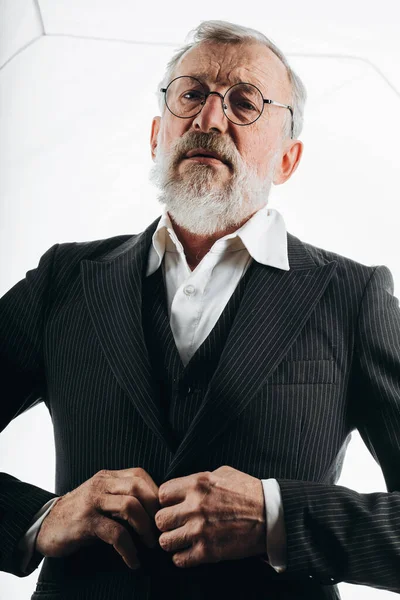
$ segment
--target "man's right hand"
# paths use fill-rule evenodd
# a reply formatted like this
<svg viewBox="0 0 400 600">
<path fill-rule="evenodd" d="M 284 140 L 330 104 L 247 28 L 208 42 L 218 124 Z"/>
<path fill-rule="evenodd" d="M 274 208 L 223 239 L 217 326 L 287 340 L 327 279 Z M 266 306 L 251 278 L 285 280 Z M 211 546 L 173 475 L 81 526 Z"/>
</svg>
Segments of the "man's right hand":
<svg viewBox="0 0 400 600">
<path fill-rule="evenodd" d="M 131 569 L 139 566 L 136 546 L 128 530 L 112 517 L 124 520 L 139 534 L 147 546 L 155 547 L 160 533 L 154 523 L 154 516 L 160 508 L 158 497 L 158 487 L 148 473 L 143 468 L 129 468 L 129 469 L 109 471 L 105 470 L 100 471 L 77 488 L 58 499 L 47 516 L 43 521 L 36 540 L 36 550 L 43 555 L 49 557 L 60 557 L 70 555 L 81 547 L 89 545 L 99 539 L 113 546 Z"/>
</svg>

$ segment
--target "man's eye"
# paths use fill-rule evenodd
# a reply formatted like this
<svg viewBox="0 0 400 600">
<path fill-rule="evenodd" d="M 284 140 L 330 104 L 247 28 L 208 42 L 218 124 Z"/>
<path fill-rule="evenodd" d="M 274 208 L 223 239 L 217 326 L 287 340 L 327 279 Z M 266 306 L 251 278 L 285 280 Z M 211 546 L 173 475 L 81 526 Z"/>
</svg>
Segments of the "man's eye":
<svg viewBox="0 0 400 600">
<path fill-rule="evenodd" d="M 189 91 L 183 94 L 183 99 L 188 100 L 202 100 L 203 98 L 203 94 L 200 93 L 202 92 L 191 91 Z"/>
<path fill-rule="evenodd" d="M 236 104 L 237 108 L 248 111 L 255 111 L 257 110 L 255 106 L 250 102 L 245 100 L 241 100 L 243 101 L 238 101 Z"/>
</svg>

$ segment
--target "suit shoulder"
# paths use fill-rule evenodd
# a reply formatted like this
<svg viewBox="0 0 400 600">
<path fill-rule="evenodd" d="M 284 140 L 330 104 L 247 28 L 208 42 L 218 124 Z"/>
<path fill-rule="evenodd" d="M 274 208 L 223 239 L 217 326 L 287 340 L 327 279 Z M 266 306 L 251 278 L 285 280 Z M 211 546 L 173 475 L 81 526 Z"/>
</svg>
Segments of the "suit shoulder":
<svg viewBox="0 0 400 600">
<path fill-rule="evenodd" d="M 128 240 L 134 240 L 138 234 L 123 234 L 107 238 L 89 241 L 75 242 L 65 242 L 57 244 L 57 260 L 65 259 L 73 261 L 90 260 L 101 260 L 111 251 L 116 249 Z"/>
<path fill-rule="evenodd" d="M 367 265 L 351 258 L 340 254 L 339 253 L 316 246 L 307 242 L 302 241 L 303 246 L 317 265 L 322 266 L 330 262 L 334 261 L 338 263 L 338 271 L 358 272 L 367 276 L 370 276 L 376 268 L 376 265 Z"/>
<path fill-rule="evenodd" d="M 115 251 L 126 243 L 131 242 L 136 238 L 138 234 L 125 234 L 103 239 L 99 239 L 91 241 L 64 242 L 56 244 L 45 254 L 49 254 L 51 250 L 53 259 L 51 267 L 51 277 L 54 285 L 62 282 L 71 277 L 74 278 L 79 274 L 81 262 L 85 260 L 98 261 L 104 260 L 106 256 Z"/>
<path fill-rule="evenodd" d="M 385 265 L 367 265 L 338 253 L 315 246 L 306 242 L 302 242 L 306 250 L 318 266 L 322 266 L 334 260 L 337 264 L 336 272 L 333 278 L 338 282 L 344 282 L 348 291 L 352 289 L 357 290 L 361 299 L 366 289 L 385 291 L 393 296 L 394 292 L 394 279 L 391 270 Z"/>
</svg>

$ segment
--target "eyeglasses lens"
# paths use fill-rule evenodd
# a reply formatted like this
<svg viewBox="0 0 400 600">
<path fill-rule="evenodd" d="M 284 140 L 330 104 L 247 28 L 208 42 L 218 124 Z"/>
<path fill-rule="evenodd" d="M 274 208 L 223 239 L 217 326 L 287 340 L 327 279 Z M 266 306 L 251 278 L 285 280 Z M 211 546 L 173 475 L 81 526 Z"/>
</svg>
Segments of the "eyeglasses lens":
<svg viewBox="0 0 400 600">
<path fill-rule="evenodd" d="M 186 118 L 193 117 L 201 111 L 207 96 L 207 93 L 204 87 L 197 79 L 187 76 L 182 76 L 172 81 L 167 88 L 166 97 L 166 102 L 169 109 L 173 114 L 179 117 Z M 263 109 L 263 98 L 261 92 L 254 86 L 250 84 L 241 83 L 233 86 L 229 89 L 224 99 L 224 111 L 227 117 L 233 122 L 240 125 L 250 124 L 256 120 L 260 115 Z"/>
<path fill-rule="evenodd" d="M 201 110 L 205 97 L 205 89 L 199 81 L 189 76 L 183 76 L 172 81 L 167 88 L 166 97 L 166 103 L 170 111 L 176 116 L 186 118 L 196 115 Z"/>
<path fill-rule="evenodd" d="M 250 84 L 241 83 L 232 86 L 225 97 L 225 103 L 228 107 L 225 111 L 228 118 L 235 123 L 242 125 L 249 124 L 258 119 L 263 109 L 263 98 L 258 89 Z"/>
</svg>

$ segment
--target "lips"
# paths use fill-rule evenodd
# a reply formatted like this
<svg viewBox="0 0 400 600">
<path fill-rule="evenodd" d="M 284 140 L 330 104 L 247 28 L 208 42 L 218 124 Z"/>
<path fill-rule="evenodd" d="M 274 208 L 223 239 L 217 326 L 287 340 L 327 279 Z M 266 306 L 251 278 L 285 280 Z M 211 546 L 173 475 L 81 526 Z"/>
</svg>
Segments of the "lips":
<svg viewBox="0 0 400 600">
<path fill-rule="evenodd" d="M 213 158 L 225 163 L 225 162 L 222 158 L 218 153 L 211 151 L 206 150 L 202 148 L 197 148 L 190 151 L 186 154 L 184 158 L 203 157 L 208 157 Z"/>
</svg>

